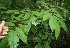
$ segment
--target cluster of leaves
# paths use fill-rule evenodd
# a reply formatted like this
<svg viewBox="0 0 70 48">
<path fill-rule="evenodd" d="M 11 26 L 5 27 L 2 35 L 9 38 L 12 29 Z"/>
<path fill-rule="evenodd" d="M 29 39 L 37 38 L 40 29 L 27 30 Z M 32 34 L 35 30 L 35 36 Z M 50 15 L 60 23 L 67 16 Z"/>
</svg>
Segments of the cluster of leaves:
<svg viewBox="0 0 70 48">
<path fill-rule="evenodd" d="M 23 9 L 16 9 L 18 10 L 10 9 L 6 9 L 5 7 L 1 7 L 0 14 L 1 15 L 3 16 L 0 16 L 1 19 L 0 20 L 5 20 L 6 22 L 6 26 L 10 27 L 9 28 L 9 32 L 7 36 L 3 39 L 2 40 L 0 44 L 0 47 L 3 48 L 9 48 L 7 47 L 13 48 L 17 48 L 19 44 L 20 41 L 18 40 L 21 40 L 28 45 L 29 39 L 27 37 L 31 35 L 30 33 L 34 33 L 32 34 L 34 35 L 32 40 L 35 40 L 32 42 L 37 42 L 38 44 L 34 47 L 37 48 L 44 48 L 42 47 L 47 48 L 51 48 L 49 45 L 51 41 L 51 39 L 57 40 L 60 33 L 62 27 L 66 32 L 67 30 L 67 28 L 64 21 L 65 21 L 66 16 L 66 12 L 68 12 L 63 8 L 56 6 L 54 6 L 50 5 L 51 7 L 50 6 L 49 8 L 49 4 L 42 1 L 41 2 L 39 1 L 38 0 L 36 4 L 35 4 L 37 8 L 38 9 L 31 9 L 28 7 L 27 7 Z M 58 12 L 60 11 L 58 10 L 62 10 L 63 13 L 62 14 Z M 6 45 L 7 44 L 9 45 Z"/>
</svg>

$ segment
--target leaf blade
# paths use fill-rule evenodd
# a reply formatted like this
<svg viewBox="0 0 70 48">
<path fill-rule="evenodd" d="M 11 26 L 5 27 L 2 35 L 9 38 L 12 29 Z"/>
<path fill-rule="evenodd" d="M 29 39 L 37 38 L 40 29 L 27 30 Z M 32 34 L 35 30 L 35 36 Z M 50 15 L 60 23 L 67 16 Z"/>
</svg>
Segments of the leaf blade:
<svg viewBox="0 0 70 48">
<path fill-rule="evenodd" d="M 56 41 L 60 33 L 60 27 L 59 22 L 56 23 L 55 33 Z"/>
</svg>

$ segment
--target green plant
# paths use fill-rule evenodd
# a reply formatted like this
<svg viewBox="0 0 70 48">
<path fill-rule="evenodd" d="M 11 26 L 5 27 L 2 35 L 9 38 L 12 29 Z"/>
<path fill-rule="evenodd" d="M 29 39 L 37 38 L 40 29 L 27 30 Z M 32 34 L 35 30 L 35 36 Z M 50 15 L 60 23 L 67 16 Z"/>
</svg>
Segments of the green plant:
<svg viewBox="0 0 70 48">
<path fill-rule="evenodd" d="M 7 36 L 5 37 L 7 38 L 2 39 L 1 44 L 0 42 L 0 47 L 3 48 L 10 48 L 8 47 L 13 48 L 17 48 L 19 44 L 17 43 L 21 41 L 19 40 L 21 40 L 28 45 L 30 44 L 28 42 L 31 40 L 33 40 L 34 43 L 38 43 L 34 45 L 36 45 L 35 48 L 51 48 L 50 45 L 52 39 L 55 40 L 57 40 L 59 36 L 61 29 L 62 28 L 65 30 L 63 31 L 67 31 L 67 28 L 64 21 L 65 21 L 66 17 L 66 15 L 67 11 L 63 8 L 58 6 L 50 5 L 50 6 L 49 8 L 49 4 L 45 2 L 41 1 L 42 2 L 38 1 L 37 1 L 35 5 L 35 9 L 32 7 L 34 6 L 26 7 L 23 9 L 14 9 L 16 10 L 12 9 L 7 9 L 4 7 L 2 7 L 1 12 L 0 14 L 3 16 L 0 16 L 1 18 L 1 20 L 6 20 L 6 26 L 10 27 L 9 28 L 9 32 Z M 30 40 L 26 37 L 29 37 L 29 35 L 33 35 L 33 36 Z M 59 10 L 63 11 L 62 12 L 62 14 L 61 14 Z M 33 8 L 30 8 L 31 7 Z M 7 44 L 9 45 L 6 45 Z"/>
</svg>

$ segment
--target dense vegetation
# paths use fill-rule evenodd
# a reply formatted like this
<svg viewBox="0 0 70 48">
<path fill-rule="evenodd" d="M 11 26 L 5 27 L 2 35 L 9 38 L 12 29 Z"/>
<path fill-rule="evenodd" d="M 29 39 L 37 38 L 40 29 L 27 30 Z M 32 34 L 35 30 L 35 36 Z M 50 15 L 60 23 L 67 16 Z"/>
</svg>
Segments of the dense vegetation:
<svg viewBox="0 0 70 48">
<path fill-rule="evenodd" d="M 69 9 L 70 5 L 70 1 L 68 0 L 51 0 L 53 1 L 49 0 L 0 0 L 0 23 L 3 19 L 4 21 L 5 19 L 6 23 L 5 25 L 9 27 L 9 31 L 5 38 L 0 40 L 0 48 L 70 48 L 69 44 L 70 46 L 70 7 Z"/>
</svg>

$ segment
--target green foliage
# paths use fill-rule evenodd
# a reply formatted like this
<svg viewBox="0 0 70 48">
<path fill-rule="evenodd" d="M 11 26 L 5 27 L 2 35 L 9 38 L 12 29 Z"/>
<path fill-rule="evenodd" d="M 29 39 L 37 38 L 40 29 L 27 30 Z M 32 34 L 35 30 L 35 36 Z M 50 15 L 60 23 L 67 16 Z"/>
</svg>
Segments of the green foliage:
<svg viewBox="0 0 70 48">
<path fill-rule="evenodd" d="M 55 29 L 55 25 L 57 20 L 55 20 L 57 19 L 53 17 L 55 16 L 51 16 L 49 20 L 49 24 L 52 31 Z"/>
<path fill-rule="evenodd" d="M 10 30 L 9 35 L 8 33 L 9 38 L 8 36 L 8 40 L 10 47 L 11 48 L 17 48 L 18 44 L 17 42 L 19 42 L 19 39 L 16 32 L 14 30 Z"/>
<path fill-rule="evenodd" d="M 58 22 L 56 22 L 55 27 L 56 25 L 55 31 L 55 33 L 56 41 L 60 33 L 60 26 Z"/>
<path fill-rule="evenodd" d="M 66 32 L 67 30 L 67 28 L 63 20 L 62 19 L 58 19 L 61 26 Z"/>
<path fill-rule="evenodd" d="M 23 31 L 19 28 L 16 28 L 16 30 L 17 34 L 22 41 L 27 44 L 27 36 L 23 33 L 25 32 L 21 32 Z"/>
<path fill-rule="evenodd" d="M 0 48 L 7 48 L 8 44 L 7 46 L 8 42 L 8 35 L 3 39 L 1 40 L 0 44 Z"/>
<path fill-rule="evenodd" d="M 43 21 L 48 20 L 52 15 L 47 11 L 46 11 L 43 16 Z"/>
<path fill-rule="evenodd" d="M 36 48 L 43 48 L 41 44 L 39 44 L 34 47 Z"/>
<path fill-rule="evenodd" d="M 11 2 L 11 0 L 9 1 L 7 0 L 8 4 L 10 2 L 10 3 L 7 7 L 6 5 L 1 7 L 0 9 L 1 13 L 0 11 L 0 17 L 1 19 L 0 20 L 5 20 L 6 22 L 6 24 L 5 25 L 9 27 L 9 30 L 8 37 L 3 39 L 2 40 L 0 44 L 0 47 L 5 48 L 10 48 L 8 47 L 13 48 L 18 48 L 19 44 L 22 44 L 23 41 L 23 43 L 27 44 L 29 47 L 27 48 L 31 48 L 30 45 L 32 45 L 28 42 L 32 41 L 36 41 L 33 43 L 37 43 L 35 45 L 35 48 L 51 48 L 50 45 L 52 39 L 55 40 L 57 40 L 60 34 L 60 31 L 62 31 L 61 28 L 62 28 L 66 31 L 68 30 L 65 24 L 66 15 L 67 11 L 63 8 L 58 6 L 52 5 L 50 3 L 46 3 L 48 2 L 41 0 L 43 1 L 39 0 L 41 1 L 35 0 L 37 1 L 33 0 L 33 1 L 31 0 L 27 1 L 29 0 L 25 0 L 21 1 L 21 0 L 13 2 L 15 1 L 13 0 Z M 63 11 L 62 14 L 61 14 L 59 10 L 62 10 Z M 5 40 L 9 41 L 7 42 L 5 42 Z M 6 45 L 7 43 L 9 45 L 5 46 Z M 4 43 L 6 43 L 6 44 L 4 45 Z M 12 5 L 14 4 L 15 6 Z M 20 41 L 21 41 L 22 41 L 21 43 Z"/>
</svg>

